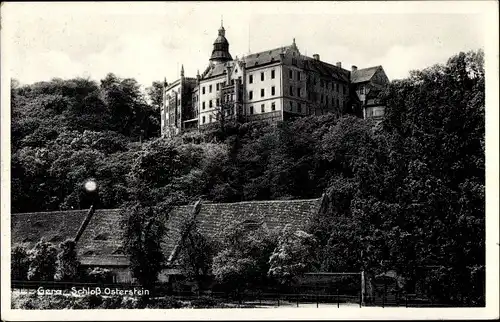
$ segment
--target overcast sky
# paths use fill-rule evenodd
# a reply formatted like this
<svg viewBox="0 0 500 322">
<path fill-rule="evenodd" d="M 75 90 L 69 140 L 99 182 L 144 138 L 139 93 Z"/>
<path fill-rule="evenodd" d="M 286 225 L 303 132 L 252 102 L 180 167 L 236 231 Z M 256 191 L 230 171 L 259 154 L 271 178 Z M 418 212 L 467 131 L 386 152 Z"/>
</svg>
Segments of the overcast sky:
<svg viewBox="0 0 500 322">
<path fill-rule="evenodd" d="M 194 2 L 154 3 L 69 3 L 57 2 L 44 4 L 24 3 L 9 3 L 3 6 L 3 20 L 8 32 L 10 68 L 11 76 L 26 84 L 56 77 L 67 78 L 82 76 L 98 80 L 111 71 L 121 77 L 132 77 L 147 87 L 155 80 L 162 80 L 165 76 L 169 82 L 178 78 L 180 67 L 183 63 L 187 76 L 195 76 L 198 68 L 202 72 L 207 65 L 222 15 L 232 57 L 292 44 L 294 37 L 302 54 L 319 54 L 322 60 L 332 63 L 340 61 L 345 69 L 354 64 L 361 68 L 382 64 L 390 79 L 406 77 L 409 70 L 422 68 L 438 63 L 445 63 L 447 58 L 459 52 L 483 48 L 486 40 L 484 18 L 480 15 L 451 2 L 445 7 L 430 7 L 424 3 L 404 6 L 398 3 L 375 3 L 356 2 L 347 4 L 328 2 L 277 3 L 265 2 L 250 3 Z"/>
</svg>

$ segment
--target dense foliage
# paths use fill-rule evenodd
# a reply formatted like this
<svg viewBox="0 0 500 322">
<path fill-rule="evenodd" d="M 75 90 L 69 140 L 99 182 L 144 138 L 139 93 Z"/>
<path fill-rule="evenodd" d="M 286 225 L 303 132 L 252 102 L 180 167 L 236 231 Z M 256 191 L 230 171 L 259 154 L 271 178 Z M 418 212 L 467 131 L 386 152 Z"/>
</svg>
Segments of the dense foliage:
<svg viewBox="0 0 500 322">
<path fill-rule="evenodd" d="M 409 78 L 392 82 L 382 96 L 387 103 L 386 114 L 381 124 L 351 116 L 309 116 L 275 126 L 262 123 L 226 124 L 221 128 L 201 133 L 188 133 L 172 139 L 159 138 L 158 111 L 160 82 L 148 88 L 150 96 L 147 101 L 135 81 L 109 75 L 99 84 L 85 79 L 57 80 L 21 86 L 12 82 L 12 212 L 81 208 L 89 206 L 90 202 L 81 185 L 88 178 L 95 178 L 99 186 L 99 206 L 109 208 L 126 203 L 129 214 L 129 244 L 137 255 L 137 265 L 153 262 L 140 259 L 141 253 L 157 254 L 165 220 L 169 210 L 176 204 L 189 203 L 202 198 L 218 202 L 273 199 L 314 198 L 326 192 L 328 208 L 312 220 L 309 230 L 319 244 L 312 264 L 317 271 L 364 271 L 373 276 L 392 269 L 405 278 L 407 291 L 424 293 L 438 301 L 464 305 L 484 305 L 485 239 L 485 117 L 483 52 L 479 51 L 454 55 L 446 64 L 412 72 Z M 215 256 L 213 269 L 221 281 L 261 271 L 251 251 L 264 247 L 261 239 L 250 238 L 238 249 L 238 240 Z"/>
</svg>

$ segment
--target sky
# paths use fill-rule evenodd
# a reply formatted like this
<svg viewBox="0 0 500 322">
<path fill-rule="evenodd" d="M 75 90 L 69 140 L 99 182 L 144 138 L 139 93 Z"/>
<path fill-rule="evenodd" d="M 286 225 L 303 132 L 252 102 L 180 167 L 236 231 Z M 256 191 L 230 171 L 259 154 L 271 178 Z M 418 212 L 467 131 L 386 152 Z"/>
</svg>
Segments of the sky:
<svg viewBox="0 0 500 322">
<path fill-rule="evenodd" d="M 390 80 L 407 77 L 410 70 L 421 69 L 437 63 L 445 63 L 449 57 L 459 52 L 483 48 L 486 42 L 485 23 L 480 11 L 468 10 L 461 2 L 444 6 L 428 6 L 426 2 L 405 6 L 395 2 L 376 3 L 362 2 L 345 3 L 323 2 L 259 2 L 255 3 L 205 2 L 171 2 L 137 3 L 131 2 L 99 3 L 9 3 L 3 5 L 2 21 L 7 37 L 10 76 L 25 84 L 55 78 L 89 77 L 98 81 L 111 72 L 122 78 L 134 78 L 142 85 L 149 86 L 153 81 L 167 79 L 170 83 L 179 77 L 180 67 L 184 65 L 186 76 L 193 77 L 206 68 L 222 17 L 233 58 L 291 44 L 294 38 L 301 53 L 310 56 L 319 53 L 321 60 L 334 64 L 339 61 L 346 70 L 355 64 L 359 69 L 381 64 Z"/>
</svg>

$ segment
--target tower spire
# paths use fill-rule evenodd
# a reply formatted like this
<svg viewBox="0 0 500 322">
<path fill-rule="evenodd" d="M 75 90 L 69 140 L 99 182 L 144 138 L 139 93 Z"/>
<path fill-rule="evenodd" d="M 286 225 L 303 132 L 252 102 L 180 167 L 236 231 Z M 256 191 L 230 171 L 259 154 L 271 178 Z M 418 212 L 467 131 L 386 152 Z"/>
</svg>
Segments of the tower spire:
<svg viewBox="0 0 500 322">
<path fill-rule="evenodd" d="M 180 76 L 183 77 L 184 75 L 184 68 L 182 63 L 181 68 Z"/>
</svg>

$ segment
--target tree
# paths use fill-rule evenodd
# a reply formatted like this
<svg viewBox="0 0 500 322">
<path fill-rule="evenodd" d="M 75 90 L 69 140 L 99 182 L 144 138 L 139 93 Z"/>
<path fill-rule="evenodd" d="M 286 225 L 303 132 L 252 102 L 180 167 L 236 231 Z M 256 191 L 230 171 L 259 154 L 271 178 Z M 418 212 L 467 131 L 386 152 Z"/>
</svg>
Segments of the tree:
<svg viewBox="0 0 500 322">
<path fill-rule="evenodd" d="M 56 272 L 55 279 L 59 281 L 74 281 L 78 276 L 80 272 L 80 263 L 77 258 L 76 249 L 76 243 L 72 240 L 67 240 L 60 244 L 60 251 L 57 257 L 57 268 Z"/>
<path fill-rule="evenodd" d="M 21 246 L 16 246 L 11 248 L 11 280 L 28 280 L 28 273 L 30 264 L 29 261 L 29 255 L 25 247 Z"/>
<path fill-rule="evenodd" d="M 41 239 L 35 246 L 30 253 L 30 262 L 28 274 L 28 279 L 35 281 L 53 281 L 56 270 L 57 251 L 55 247 L 51 244 Z"/>
<path fill-rule="evenodd" d="M 249 229 L 239 223 L 235 223 L 229 224 L 222 234 L 223 240 L 219 251 L 213 260 L 212 271 L 217 281 L 230 287 L 238 293 L 238 294 L 247 287 L 260 287 L 264 286 L 267 280 L 267 273 L 269 269 L 269 257 L 276 244 L 272 234 L 261 227 L 255 227 L 255 229 Z"/>
<path fill-rule="evenodd" d="M 156 113 L 159 113 L 161 109 L 163 102 L 163 91 L 164 87 L 163 82 L 157 81 L 153 81 L 151 86 L 147 87 L 146 90 L 147 93 L 152 106 Z"/>
<path fill-rule="evenodd" d="M 165 232 L 165 228 L 164 224 L 159 218 L 158 211 L 151 206 L 145 207 L 138 203 L 134 205 L 130 204 L 122 209 L 128 213 L 126 224 L 125 241 L 125 247 L 130 259 L 130 269 L 134 278 L 144 287 L 152 291 L 155 284 L 158 278 L 158 275 L 164 265 L 164 255 L 161 245 Z"/>
<path fill-rule="evenodd" d="M 202 290 L 202 283 L 206 275 L 207 277 L 212 266 L 213 254 L 214 250 L 212 244 L 198 230 L 195 223 L 190 222 L 186 222 L 183 226 L 181 230 L 183 236 L 179 245 L 180 251 L 178 259 L 179 260 L 179 264 L 184 274 L 190 279 L 196 282 L 199 290 Z"/>
<path fill-rule="evenodd" d="M 278 244 L 269 258 L 270 267 L 268 273 L 270 277 L 278 279 L 281 284 L 286 284 L 290 285 L 295 279 L 304 273 L 310 268 L 313 258 L 313 250 L 315 245 L 315 241 L 312 235 L 301 230 L 294 231 L 288 224 L 283 229 L 278 238 Z"/>
</svg>

